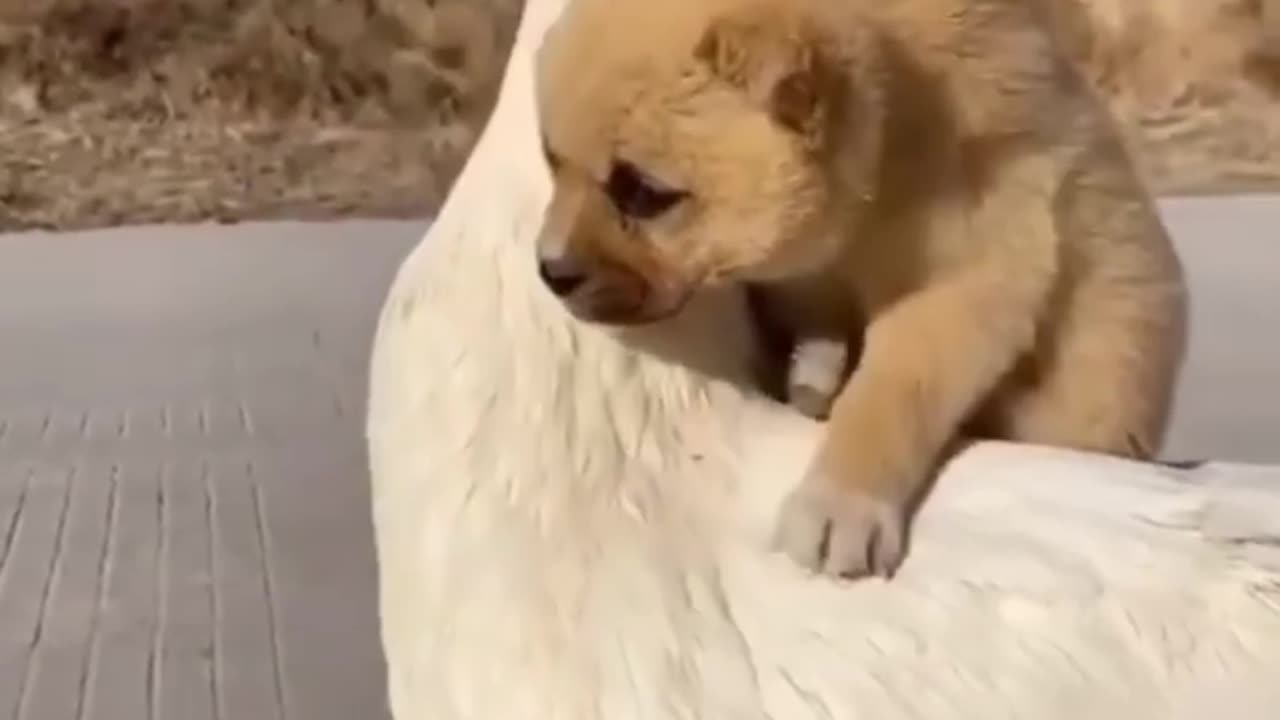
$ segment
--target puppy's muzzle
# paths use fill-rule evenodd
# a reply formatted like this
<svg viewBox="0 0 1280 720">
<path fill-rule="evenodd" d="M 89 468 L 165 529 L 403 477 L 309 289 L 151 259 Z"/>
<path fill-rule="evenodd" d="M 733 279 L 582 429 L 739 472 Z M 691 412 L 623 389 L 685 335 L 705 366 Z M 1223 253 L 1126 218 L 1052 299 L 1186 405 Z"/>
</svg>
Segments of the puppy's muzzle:
<svg viewBox="0 0 1280 720">
<path fill-rule="evenodd" d="M 673 310 L 659 297 L 655 297 L 655 288 L 641 275 L 629 267 L 603 261 L 598 258 L 567 254 L 541 255 L 537 261 L 537 273 L 542 283 L 578 318 L 590 322 L 610 324 L 631 324 L 652 321 L 655 316 Z"/>
<path fill-rule="evenodd" d="M 543 258 L 539 259 L 537 268 L 539 277 L 549 290 L 556 296 L 560 298 L 565 298 L 581 287 L 589 279 L 589 270 L 582 263 L 570 256 L 562 256 L 554 258 Z"/>
</svg>

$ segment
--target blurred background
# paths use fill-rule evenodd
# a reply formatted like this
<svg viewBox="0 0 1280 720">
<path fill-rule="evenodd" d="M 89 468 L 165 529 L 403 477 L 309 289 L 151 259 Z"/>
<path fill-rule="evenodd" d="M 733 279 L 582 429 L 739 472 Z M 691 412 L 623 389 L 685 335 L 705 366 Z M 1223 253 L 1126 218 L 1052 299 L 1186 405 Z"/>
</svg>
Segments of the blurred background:
<svg viewBox="0 0 1280 720">
<path fill-rule="evenodd" d="M 85 228 L 120 224 L 176 221 L 354 217 L 413 218 L 428 216 L 437 207 L 491 106 L 519 13 L 521 0 L 0 0 L 0 230 Z M 1066 47 L 1114 108 L 1155 189 L 1163 194 L 1236 192 L 1280 187 L 1280 4 L 1274 0 L 1042 0 L 1051 4 Z"/>
</svg>

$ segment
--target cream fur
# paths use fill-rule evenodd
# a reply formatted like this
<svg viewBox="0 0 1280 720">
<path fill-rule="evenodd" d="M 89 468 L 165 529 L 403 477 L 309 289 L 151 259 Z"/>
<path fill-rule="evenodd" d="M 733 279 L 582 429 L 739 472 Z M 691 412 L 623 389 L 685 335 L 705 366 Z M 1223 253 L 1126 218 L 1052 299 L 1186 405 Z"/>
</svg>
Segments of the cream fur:
<svg viewBox="0 0 1280 720">
<path fill-rule="evenodd" d="M 755 282 L 761 321 L 797 338 L 790 383 L 830 366 L 828 432 L 807 474 L 780 512 L 777 540 L 798 563 L 842 576 L 891 575 L 906 551 L 906 517 L 921 498 L 947 448 L 964 434 L 1151 459 L 1160 448 L 1185 343 L 1186 301 L 1181 268 L 1157 213 L 1104 107 L 1055 48 L 1050 27 L 1028 3 L 1003 0 L 658 0 L 619 4 L 610 0 L 577 0 L 547 34 L 537 62 L 537 104 L 554 190 L 538 245 L 541 273 L 575 317 L 622 324 L 669 316 L 700 290 L 729 283 Z M 845 364 L 840 340 L 862 341 L 851 378 L 838 381 Z M 823 404 L 788 392 L 797 408 Z M 648 40 L 637 28 L 663 28 Z"/>
<path fill-rule="evenodd" d="M 1280 641 L 1280 469 L 1218 465 L 1183 471 L 1057 450 L 997 444 L 976 446 L 951 464 L 916 522 L 913 551 L 895 579 L 847 585 L 807 575 L 766 548 L 779 501 L 797 480 L 818 438 L 818 427 L 720 377 L 744 378 L 748 325 L 735 296 L 711 297 L 649 335 L 620 338 L 572 321 L 534 276 L 532 247 L 551 188 L 538 148 L 530 69 L 532 49 L 564 0 L 529 0 L 496 112 L 436 224 L 400 270 L 380 321 L 373 357 L 368 429 L 390 701 L 396 720 L 538 720 L 922 718 L 986 720 L 997 717 L 1158 719 L 1221 716 L 1241 720 L 1274 716 Z"/>
</svg>

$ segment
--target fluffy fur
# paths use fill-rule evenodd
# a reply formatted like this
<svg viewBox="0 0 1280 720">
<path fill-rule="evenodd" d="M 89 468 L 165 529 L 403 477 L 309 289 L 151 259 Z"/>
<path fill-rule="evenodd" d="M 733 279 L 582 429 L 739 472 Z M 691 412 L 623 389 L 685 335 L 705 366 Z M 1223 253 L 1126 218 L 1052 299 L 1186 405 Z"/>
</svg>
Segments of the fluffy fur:
<svg viewBox="0 0 1280 720">
<path fill-rule="evenodd" d="M 906 517 L 959 431 L 1148 459 L 1160 448 L 1184 345 L 1185 308 L 1181 270 L 1159 219 L 1104 109 L 1060 56 L 1033 3 L 1017 0 L 643 0 L 576 0 L 548 35 L 538 62 L 538 100 L 554 190 L 537 251 L 545 284 L 581 319 L 616 325 L 650 323 L 676 314 L 705 289 L 743 281 L 767 287 L 767 307 L 802 336 L 838 341 L 866 332 L 857 369 L 833 401 L 827 435 L 807 476 L 783 507 L 778 526 L 779 545 L 805 566 L 841 575 L 892 574 L 906 551 Z"/>
<path fill-rule="evenodd" d="M 573 320 L 538 280 L 530 257 L 552 186 L 539 154 L 532 81 L 533 49 L 563 0 L 529 0 L 496 112 L 427 236 L 410 254 L 389 291 L 373 347 L 367 423 L 381 611 L 391 714 L 397 720 L 850 720 L 855 718 L 1200 720 L 1217 715 L 1235 720 L 1274 718 L 1280 650 L 1280 479 L 1275 469 L 1208 465 L 1192 472 L 1025 446 L 980 444 L 950 463 L 915 523 L 912 552 L 892 583 L 862 582 L 851 587 L 803 572 L 766 548 L 772 520 L 817 440 L 821 426 L 718 375 L 743 377 L 750 327 L 739 303 L 695 310 L 641 338 Z M 654 355 L 654 335 L 676 350 Z"/>
</svg>

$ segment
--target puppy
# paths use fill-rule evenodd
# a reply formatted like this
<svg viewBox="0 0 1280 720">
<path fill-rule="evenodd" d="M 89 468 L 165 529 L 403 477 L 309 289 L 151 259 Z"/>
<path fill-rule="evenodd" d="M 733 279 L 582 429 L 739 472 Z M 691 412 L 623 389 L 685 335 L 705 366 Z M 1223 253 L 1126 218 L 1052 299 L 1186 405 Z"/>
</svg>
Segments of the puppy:
<svg viewBox="0 0 1280 720">
<path fill-rule="evenodd" d="M 892 575 L 904 557 L 908 517 L 949 446 L 961 436 L 985 436 L 1149 459 L 1160 447 L 1185 343 L 1186 311 L 1181 267 L 1109 116 L 1057 52 L 1035 3 L 1016 0 L 575 0 L 547 35 L 537 61 L 537 100 L 554 190 L 537 248 L 537 267 L 547 287 L 579 319 L 608 324 L 649 323 L 680 311 L 692 294 L 720 283 L 750 284 L 762 294 L 764 308 L 795 330 L 802 348 L 816 339 L 838 357 L 819 361 L 818 400 L 808 411 L 829 417 L 824 441 L 807 474 L 780 510 L 776 541 L 799 564 L 837 576 Z M 856 336 L 862 339 L 856 372 L 843 381 L 839 345 Z"/>
</svg>

